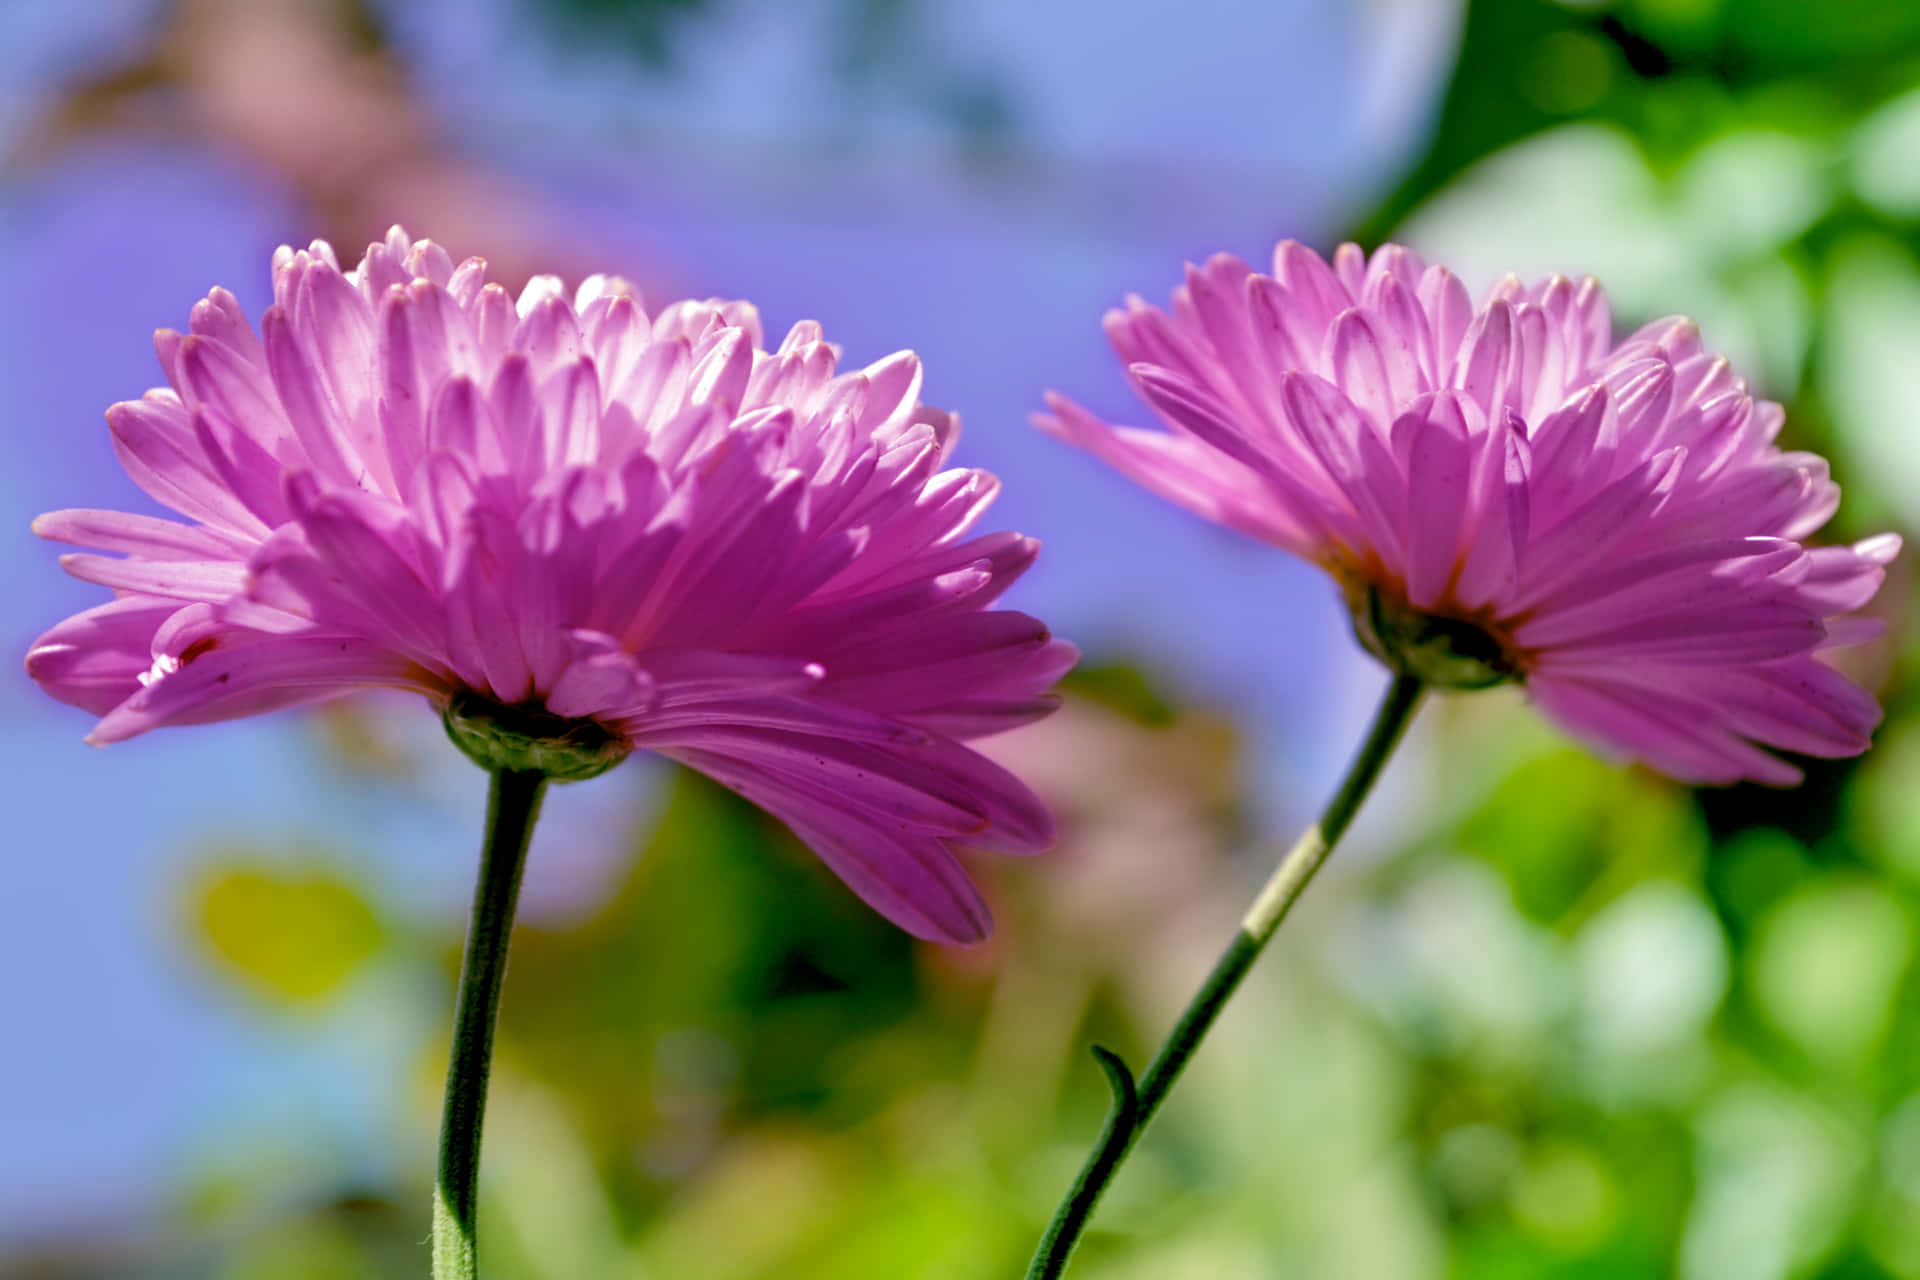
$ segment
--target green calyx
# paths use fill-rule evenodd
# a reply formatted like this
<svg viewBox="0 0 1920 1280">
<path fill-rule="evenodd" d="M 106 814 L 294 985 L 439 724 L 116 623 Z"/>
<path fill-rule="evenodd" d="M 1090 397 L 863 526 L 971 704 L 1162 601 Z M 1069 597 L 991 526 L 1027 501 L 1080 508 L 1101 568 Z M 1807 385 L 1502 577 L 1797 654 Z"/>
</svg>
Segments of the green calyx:
<svg viewBox="0 0 1920 1280">
<path fill-rule="evenodd" d="M 1459 690 L 1483 689 L 1523 677 L 1522 670 L 1500 638 L 1476 621 L 1415 610 L 1402 597 L 1370 584 L 1349 585 L 1346 593 L 1355 633 L 1362 645 L 1395 672 L 1434 686 Z"/>
<path fill-rule="evenodd" d="M 505 706 L 471 690 L 454 694 L 443 711 L 443 722 L 453 743 L 479 766 L 490 772 L 511 771 L 538 772 L 559 783 L 596 777 L 623 761 L 633 749 L 625 737 L 593 719 L 559 717 L 539 707 Z"/>
</svg>

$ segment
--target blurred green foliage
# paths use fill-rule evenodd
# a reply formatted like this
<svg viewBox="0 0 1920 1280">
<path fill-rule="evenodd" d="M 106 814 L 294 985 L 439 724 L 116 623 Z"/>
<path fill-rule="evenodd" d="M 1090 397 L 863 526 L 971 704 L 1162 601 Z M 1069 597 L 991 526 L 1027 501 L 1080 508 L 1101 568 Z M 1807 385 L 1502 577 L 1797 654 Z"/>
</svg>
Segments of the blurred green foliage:
<svg viewBox="0 0 1920 1280">
<path fill-rule="evenodd" d="M 1920 1276 L 1920 985 L 1913 975 L 1920 883 L 1884 864 L 1875 815 L 1912 801 L 1901 770 L 1861 768 L 1841 788 L 1846 822 L 1818 849 L 1774 825 L 1717 831 L 1688 791 L 1553 742 L 1512 705 L 1492 711 L 1492 734 L 1517 737 L 1516 765 L 1488 785 L 1474 751 L 1427 758 L 1434 790 L 1466 801 L 1429 812 L 1391 857 L 1350 865 L 1317 892 L 1129 1173 L 1080 1264 L 1093 1277 L 1348 1275 L 1524 1280 L 1535 1277 Z M 518 931 L 489 1130 L 484 1247 L 500 1277 L 994 1277 L 1013 1274 L 1103 1104 L 1096 1073 L 1071 1048 L 1093 1034 L 1138 1058 L 1159 1028 L 1142 974 L 1203 964 L 1211 933 L 1171 909 L 1116 950 L 1075 949 L 1079 882 L 1111 857 L 1095 843 L 1070 844 L 1071 865 L 982 863 L 1007 934 L 983 955 L 918 947 L 865 910 L 760 813 L 692 774 L 672 776 L 623 881 L 587 916 Z M 390 1274 L 365 1259 L 406 1257 L 403 1225 L 425 1175 L 411 1185 L 289 1214 L 229 1193 L 222 1278 Z M 1118 734 L 1178 777 L 1183 712 L 1154 728 L 1076 698 L 1061 718 L 1106 739 Z M 379 963 L 430 967 L 443 997 L 453 978 L 458 925 L 439 920 L 384 948 Z M 425 1148 L 443 1043 L 423 1034 L 412 1141 Z M 247 900 L 260 933 L 298 928 L 307 900 L 280 888 Z M 1228 920 L 1241 890 L 1202 861 L 1174 870 L 1204 885 Z M 260 991 L 251 953 L 235 950 L 230 972 Z M 311 982 L 281 982 L 292 1006 L 312 1008 Z M 279 885 L 252 858 L 230 876 Z M 1070 832 L 1096 825 L 1068 806 Z"/>
</svg>

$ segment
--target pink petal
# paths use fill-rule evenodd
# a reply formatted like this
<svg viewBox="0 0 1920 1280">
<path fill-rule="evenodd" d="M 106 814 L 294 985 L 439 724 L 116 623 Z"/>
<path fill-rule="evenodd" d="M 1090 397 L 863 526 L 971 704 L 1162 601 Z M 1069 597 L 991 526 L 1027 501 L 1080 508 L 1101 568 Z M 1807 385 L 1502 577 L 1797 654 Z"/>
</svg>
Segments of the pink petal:
<svg viewBox="0 0 1920 1280">
<path fill-rule="evenodd" d="M 72 616 L 36 639 L 25 658 L 28 675 L 53 697 L 101 716 L 140 690 L 140 678 L 151 668 L 154 633 L 165 620 L 183 608 L 180 601 L 133 596 L 119 598 Z"/>
<path fill-rule="evenodd" d="M 273 455 L 257 440 L 209 406 L 202 406 L 192 413 L 191 426 L 196 444 L 221 482 L 263 528 L 274 528 L 290 519 L 282 479 L 286 471 L 305 467 L 305 452 L 296 440 L 286 439 L 276 442 L 281 454 Z"/>
<path fill-rule="evenodd" d="M 1510 411 L 1507 420 L 1473 438 L 1472 487 L 1464 523 L 1470 531 L 1453 597 L 1464 610 L 1477 611 L 1511 597 L 1531 529 L 1531 451 L 1517 418 Z"/>
<path fill-rule="evenodd" d="M 656 684 L 650 674 L 610 636 L 578 630 L 571 633 L 572 646 L 567 667 L 552 684 L 545 700 L 545 710 L 555 715 L 570 718 L 598 718 L 608 721 L 649 714 L 658 703 Z"/>
<path fill-rule="evenodd" d="M 1472 464 L 1468 422 L 1461 401 L 1444 393 L 1425 400 L 1393 425 L 1396 444 L 1404 431 L 1408 439 L 1402 455 L 1407 459 L 1409 517 L 1406 591 L 1409 602 L 1421 610 L 1436 606 L 1449 588 L 1460 563 L 1462 543 L 1476 534 L 1465 527 Z"/>
<path fill-rule="evenodd" d="M 901 351 L 873 364 L 862 371 L 870 387 L 867 403 L 859 424 L 862 430 L 884 438 L 911 423 L 924 376 L 921 361 L 912 351 Z"/>
<path fill-rule="evenodd" d="M 292 429 L 284 417 L 263 363 L 257 363 L 216 339 L 194 334 L 183 341 L 176 361 L 189 408 L 205 404 L 260 444 L 266 453 L 285 457 L 285 443 L 292 443 Z"/>
<path fill-rule="evenodd" d="M 262 333 L 269 369 L 281 405 L 314 468 L 333 483 L 357 484 L 360 461 L 325 383 L 301 349 L 292 324 L 279 307 L 269 309 L 263 317 Z"/>
<path fill-rule="evenodd" d="M 1368 312 L 1355 308 L 1340 314 L 1328 332 L 1326 362 L 1332 373 L 1332 381 L 1374 422 L 1392 422 L 1399 409 L 1424 392 L 1418 353 L 1404 336 L 1377 322 Z"/>
<path fill-rule="evenodd" d="M 1642 555 L 1621 557 L 1617 562 L 1571 582 L 1557 592 L 1541 596 L 1529 604 L 1530 617 L 1517 630 L 1514 638 L 1531 647 L 1547 646 L 1591 628 L 1593 622 L 1605 623 L 1685 606 L 1699 600 L 1703 593 L 1750 595 L 1761 581 L 1807 554 L 1795 544 L 1770 537 L 1686 543 L 1658 548 Z"/>
<path fill-rule="evenodd" d="M 1513 309 L 1504 303 L 1495 303 L 1479 314 L 1466 336 L 1454 366 L 1452 385 L 1460 389 L 1490 417 L 1504 409 L 1516 356 Z"/>
<path fill-rule="evenodd" d="M 1825 637 L 1823 623 L 1796 602 L 1741 603 L 1704 611 L 1617 619 L 1614 627 L 1559 642 L 1541 661 L 1541 669 L 1558 669 L 1565 665 L 1656 659 L 1684 665 L 1770 661 L 1808 653 Z"/>
<path fill-rule="evenodd" d="M 1539 681 L 1529 683 L 1529 692 L 1543 712 L 1583 736 L 1594 738 L 1622 753 L 1644 759 L 1679 780 L 1700 784 L 1723 785 L 1748 779 L 1783 786 L 1798 783 L 1801 771 L 1765 753 L 1725 730 L 1676 710 L 1672 694 L 1641 692 L 1623 686 L 1565 680 Z"/>
<path fill-rule="evenodd" d="M 221 601 L 242 593 L 248 582 L 246 564 L 232 559 L 191 561 L 175 559 L 150 561 L 109 557 L 83 553 L 71 553 L 61 556 L 60 565 L 75 578 L 124 591 L 185 601 Z"/>
<path fill-rule="evenodd" d="M 573 308 L 563 296 L 540 296 L 531 307 L 526 306 L 528 298 L 534 295 L 535 285 L 530 283 L 521 303 L 522 318 L 509 346 L 524 356 L 543 375 L 553 368 L 576 361 L 583 352 L 583 340 Z M 555 290 L 559 288 L 558 280 L 547 276 Z"/>
<path fill-rule="evenodd" d="M 96 746 L 117 742 L 162 726 L 207 723 L 234 719 L 375 687 L 412 689 L 433 694 L 445 688 L 400 657 L 363 641 L 348 638 L 268 639 L 235 648 L 214 648 L 135 694 L 104 717 L 87 739 Z"/>
<path fill-rule="evenodd" d="M 1291 239 L 1276 246 L 1273 277 L 1302 305 L 1303 319 L 1310 318 L 1316 329 L 1324 329 L 1339 314 L 1357 301 L 1323 260 L 1310 249 Z"/>
<path fill-rule="evenodd" d="M 33 520 L 32 529 L 38 536 L 56 541 L 159 560 L 205 560 L 245 557 L 251 545 L 244 540 L 203 525 L 188 525 L 148 516 L 113 511 L 70 509 L 45 514 Z"/>
<path fill-rule="evenodd" d="M 117 403 L 106 411 L 117 458 L 135 483 L 157 500 L 194 519 L 244 537 L 257 538 L 267 529 L 224 484 L 193 433 L 186 411 L 170 393 L 151 393 L 142 401 Z"/>
</svg>

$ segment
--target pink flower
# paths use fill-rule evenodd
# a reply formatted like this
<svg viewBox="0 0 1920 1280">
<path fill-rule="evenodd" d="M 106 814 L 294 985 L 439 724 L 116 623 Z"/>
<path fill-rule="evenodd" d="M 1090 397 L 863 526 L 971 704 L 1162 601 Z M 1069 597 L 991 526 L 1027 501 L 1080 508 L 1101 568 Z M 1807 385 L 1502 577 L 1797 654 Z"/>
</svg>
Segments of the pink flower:
<svg viewBox="0 0 1920 1280">
<path fill-rule="evenodd" d="M 1830 757 L 1860 753 L 1880 715 L 1874 699 L 1819 660 L 1817 650 L 1862 639 L 1871 625 L 1845 615 L 1869 602 L 1900 542 L 1890 534 L 1841 548 L 1802 545 L 1834 512 L 1839 497 L 1822 458 L 1775 448 L 1782 408 L 1756 399 L 1684 318 L 1657 321 L 1615 346 L 1605 297 L 1594 280 L 1501 281 L 1477 309 L 1456 277 L 1396 245 L 1367 256 L 1349 243 L 1329 263 L 1293 241 L 1279 245 L 1270 277 L 1225 254 L 1189 273 L 1169 315 L 1135 298 L 1106 317 L 1106 329 L 1137 390 L 1171 431 L 1113 427 L 1059 396 L 1039 424 L 1187 508 L 1322 565 L 1341 583 L 1361 641 L 1393 669 L 1453 688 L 1523 680 L 1534 702 L 1569 730 L 1691 782 L 1796 782 L 1800 772 L 1762 747 Z"/>
<path fill-rule="evenodd" d="M 584 777 L 643 747 L 696 768 L 780 817 L 868 902 L 913 933 L 946 941 L 982 938 L 990 920 L 952 851 L 957 844 L 1032 853 L 1052 841 L 1051 817 L 1020 781 L 961 743 L 1044 716 L 1075 651 L 1028 616 L 991 607 L 1036 556 L 1036 542 L 1011 532 L 966 537 L 998 489 L 985 472 L 942 468 L 958 433 L 955 418 L 919 404 L 920 362 L 909 352 L 836 376 L 836 351 L 805 321 L 771 354 L 747 303 L 679 302 L 650 317 L 623 281 L 596 275 L 568 298 L 555 278 L 535 278 L 515 301 L 474 258 L 456 266 L 443 249 L 395 230 L 346 273 L 324 243 L 274 256 L 275 300 L 256 335 L 230 294 L 217 289 L 192 310 L 189 334 L 161 331 L 156 345 L 171 386 L 108 410 L 116 450 L 133 479 L 187 522 L 110 511 L 56 511 L 35 523 L 42 536 L 118 554 L 68 554 L 69 573 L 114 589 L 115 599 L 55 626 L 28 653 L 28 671 L 51 694 L 102 716 L 89 741 L 110 744 L 160 726 L 225 720 L 377 686 L 418 690 L 444 709 L 457 742 L 483 762 Z"/>
</svg>

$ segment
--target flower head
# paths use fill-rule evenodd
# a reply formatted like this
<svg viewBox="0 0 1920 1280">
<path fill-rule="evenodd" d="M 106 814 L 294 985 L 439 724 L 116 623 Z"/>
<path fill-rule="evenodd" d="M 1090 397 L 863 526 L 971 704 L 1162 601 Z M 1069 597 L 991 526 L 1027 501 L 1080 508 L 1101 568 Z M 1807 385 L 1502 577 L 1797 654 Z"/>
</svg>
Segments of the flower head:
<svg viewBox="0 0 1920 1280">
<path fill-rule="evenodd" d="M 59 624 L 32 646 L 27 668 L 47 692 L 102 716 L 89 740 L 112 743 L 157 727 L 230 719 L 376 686 L 418 690 L 440 706 L 456 742 L 483 764 L 589 777 L 635 749 L 656 750 L 700 770 L 781 818 L 873 906 L 921 936 L 964 941 L 985 935 L 987 913 L 951 852 L 955 844 L 1034 852 L 1051 842 L 1050 816 L 1022 783 L 962 743 L 1047 714 L 1051 686 L 1075 655 L 1033 618 L 992 607 L 1037 553 L 1033 540 L 1011 533 L 966 536 L 998 489 L 986 472 L 945 468 L 957 420 L 919 403 L 920 361 L 906 352 L 846 374 L 814 323 L 797 324 L 777 351 L 765 352 L 751 305 L 684 301 L 649 315 L 623 281 L 593 276 L 569 297 L 554 278 L 535 278 L 515 300 L 485 270 L 396 229 L 347 272 L 324 243 L 274 256 L 274 303 L 256 334 L 230 294 L 218 289 L 193 308 L 188 332 L 156 336 L 170 386 L 107 411 L 116 450 L 133 480 L 186 521 L 107 511 L 56 511 L 35 523 L 42 536 L 104 551 L 65 556 L 69 573 L 114 589 L 115 599 Z"/>
<path fill-rule="evenodd" d="M 1795 782 L 1800 773 L 1763 747 L 1826 757 L 1859 753 L 1880 714 L 1873 699 L 1818 659 L 1816 650 L 1862 638 L 1861 620 L 1840 617 L 1869 601 L 1899 543 L 1891 534 L 1848 546 L 1810 548 L 1802 543 L 1834 512 L 1839 496 L 1820 457 L 1775 448 L 1782 408 L 1756 399 L 1684 318 L 1655 322 L 1615 345 L 1606 300 L 1596 281 L 1503 279 L 1477 307 L 1454 275 L 1393 244 L 1368 257 L 1349 243 L 1328 262 L 1291 240 L 1278 246 L 1271 276 L 1224 254 L 1190 271 L 1168 314 L 1136 298 L 1106 316 L 1106 330 L 1135 387 L 1170 431 L 1113 427 L 1059 396 L 1041 425 L 1189 509 L 1319 563 L 1339 581 L 1363 644 L 1396 671 L 1460 689 L 1518 679 L 1548 715 L 1575 732 L 1690 782 Z"/>
</svg>

